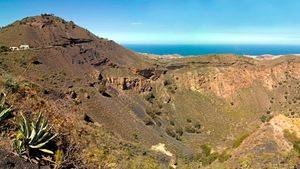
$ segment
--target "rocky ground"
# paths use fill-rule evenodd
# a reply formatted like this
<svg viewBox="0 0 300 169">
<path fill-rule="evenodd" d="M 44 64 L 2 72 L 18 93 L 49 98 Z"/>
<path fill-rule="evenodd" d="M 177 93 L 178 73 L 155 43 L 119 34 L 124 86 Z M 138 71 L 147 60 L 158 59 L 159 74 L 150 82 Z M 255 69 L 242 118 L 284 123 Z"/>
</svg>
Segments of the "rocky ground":
<svg viewBox="0 0 300 169">
<path fill-rule="evenodd" d="M 126 49 L 112 41 L 100 38 L 72 23 L 51 15 L 45 15 L 22 19 L 0 30 L 0 45 L 15 46 L 25 42 L 30 45 L 32 49 L 21 51 L 6 51 L 0 53 L 1 90 L 8 94 L 7 104 L 14 107 L 13 117 L 7 120 L 1 128 L 2 137 L 1 141 L 2 149 L 8 152 L 15 152 L 10 146 L 18 128 L 15 122 L 20 116 L 20 112 L 24 112 L 28 117 L 36 117 L 38 112 L 43 112 L 53 126 L 53 131 L 59 134 L 55 141 L 56 147 L 63 149 L 65 156 L 60 167 L 75 168 L 165 168 L 169 166 L 183 168 L 290 168 L 299 166 L 299 156 L 298 151 L 300 95 L 300 58 L 296 56 L 284 56 L 272 59 L 256 59 L 232 55 L 218 55 L 198 56 L 185 58 L 175 57 L 162 58 L 151 55 L 135 53 Z M 45 163 L 46 166 L 57 167 L 57 163 L 52 155 L 51 162 Z M 16 156 L 8 156 L 17 159 L 16 166 L 27 165 L 26 161 L 20 165 Z M 0 161 L 5 165 L 10 165 L 9 159 Z M 159 145 L 159 151 L 152 150 Z"/>
<path fill-rule="evenodd" d="M 0 157 L 1 159 L 0 164 L 0 168 L 7 169 L 37 169 L 42 168 L 46 169 L 50 167 L 39 167 L 39 165 L 33 163 L 27 162 L 26 162 L 24 158 L 19 157 L 15 155 L 2 150 L 0 152 Z"/>
</svg>

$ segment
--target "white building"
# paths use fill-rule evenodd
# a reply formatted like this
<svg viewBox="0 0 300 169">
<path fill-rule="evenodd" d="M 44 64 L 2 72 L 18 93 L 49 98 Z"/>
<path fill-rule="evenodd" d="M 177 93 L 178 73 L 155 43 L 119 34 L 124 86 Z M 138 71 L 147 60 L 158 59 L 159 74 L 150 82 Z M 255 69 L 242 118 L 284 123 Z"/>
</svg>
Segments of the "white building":
<svg viewBox="0 0 300 169">
<path fill-rule="evenodd" d="M 15 51 L 20 49 L 17 47 L 10 47 L 10 50 Z"/>
<path fill-rule="evenodd" d="M 29 45 L 20 45 L 19 49 L 22 50 L 26 50 L 30 49 Z"/>
</svg>

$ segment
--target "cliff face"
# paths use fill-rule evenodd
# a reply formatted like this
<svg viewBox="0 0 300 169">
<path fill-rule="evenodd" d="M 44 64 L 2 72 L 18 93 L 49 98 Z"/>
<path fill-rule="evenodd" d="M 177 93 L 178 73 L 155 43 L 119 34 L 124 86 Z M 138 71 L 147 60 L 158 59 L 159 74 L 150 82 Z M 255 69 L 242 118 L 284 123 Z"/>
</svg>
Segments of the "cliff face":
<svg viewBox="0 0 300 169">
<path fill-rule="evenodd" d="M 300 69 L 299 70 L 300 65 L 299 62 L 285 63 L 280 63 L 280 60 L 278 65 L 266 63 L 267 65 L 262 63 L 258 63 L 255 65 L 237 65 L 229 67 L 215 67 L 201 68 L 191 71 L 187 69 L 187 70 L 183 72 L 177 73 L 175 77 L 177 86 L 188 88 L 192 90 L 203 92 L 207 91 L 211 92 L 220 97 L 227 98 L 233 96 L 239 90 L 245 88 L 249 88 L 258 83 L 263 87 L 271 91 L 275 88 L 281 83 L 290 79 L 299 79 Z M 286 59 L 291 61 L 291 58 Z"/>
<path fill-rule="evenodd" d="M 290 118 L 298 118 L 300 109 L 299 79 L 300 75 L 300 57 L 286 56 L 270 60 L 259 60 L 231 55 L 215 55 L 185 58 L 154 58 L 134 53 L 111 41 L 99 38 L 71 22 L 65 21 L 57 17 L 45 15 L 27 18 L 8 26 L 0 31 L 0 44 L 11 46 L 17 46 L 21 44 L 28 44 L 32 47 L 28 50 L 3 52 L 0 55 L 1 86 L 7 91 L 7 78 L 25 88 L 14 93 L 10 101 L 15 105 L 19 105 L 21 110 L 26 112 L 45 111 L 55 121 L 61 120 L 65 122 L 55 126 L 59 132 L 63 123 L 65 125 L 67 138 L 72 138 L 75 145 L 79 147 L 76 153 L 85 157 L 84 161 L 91 168 L 99 168 L 98 161 L 91 157 L 105 156 L 101 163 L 117 163 L 116 158 L 110 158 L 108 154 L 113 154 L 124 161 L 140 156 L 153 158 L 149 148 L 155 145 L 166 145 L 166 149 L 178 158 L 178 166 L 185 167 L 186 163 L 197 164 L 191 168 L 203 167 L 202 163 L 212 159 L 209 163 L 219 161 L 210 154 L 203 154 L 203 146 L 207 145 L 222 158 L 223 153 L 235 156 L 230 165 L 237 164 L 238 154 L 259 142 L 256 138 L 262 138 L 267 133 L 271 133 L 276 127 L 262 127 L 267 129 L 251 136 L 239 149 L 235 146 L 241 136 L 249 135 L 265 122 L 281 113 Z M 104 129 L 115 134 L 98 134 Z M 164 157 L 158 158 L 162 164 L 168 163 Z M 293 151 L 289 143 L 285 148 L 289 151 Z M 107 139 L 114 143 L 100 142 Z M 277 123 L 276 118 L 270 124 Z M 118 167 L 124 167 L 122 162 Z M 108 136 L 103 140 L 102 135 Z M 99 167 L 108 165 L 104 164 Z"/>
</svg>

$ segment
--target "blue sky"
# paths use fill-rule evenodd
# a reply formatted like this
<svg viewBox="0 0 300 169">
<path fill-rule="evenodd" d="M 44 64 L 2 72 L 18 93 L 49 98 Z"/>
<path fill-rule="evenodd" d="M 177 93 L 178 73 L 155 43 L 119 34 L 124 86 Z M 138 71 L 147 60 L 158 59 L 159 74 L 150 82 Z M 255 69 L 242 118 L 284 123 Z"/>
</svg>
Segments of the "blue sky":
<svg viewBox="0 0 300 169">
<path fill-rule="evenodd" d="M 300 44 L 300 13 L 299 15 L 300 4 L 300 0 L 84 0 L 45 0 L 41 1 L 35 0 L 0 0 L 0 25 L 4 26 L 16 20 L 27 16 L 38 15 L 42 13 L 52 13 L 67 20 L 73 20 L 77 24 L 88 29 L 97 35 L 106 38 L 111 39 L 123 44 L 130 43 L 137 44 L 141 43 L 146 44 L 250 44 Z"/>
</svg>

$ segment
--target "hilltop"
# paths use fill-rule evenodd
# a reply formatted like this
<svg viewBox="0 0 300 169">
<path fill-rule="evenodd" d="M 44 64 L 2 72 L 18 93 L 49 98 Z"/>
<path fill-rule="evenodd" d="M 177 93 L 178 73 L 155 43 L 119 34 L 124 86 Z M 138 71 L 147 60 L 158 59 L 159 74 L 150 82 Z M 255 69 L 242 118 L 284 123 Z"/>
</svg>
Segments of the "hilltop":
<svg viewBox="0 0 300 169">
<path fill-rule="evenodd" d="M 27 117 L 35 117 L 38 111 L 43 112 L 54 126 L 54 131 L 60 133 L 57 140 L 73 158 L 66 159 L 67 167 L 101 168 L 165 168 L 171 166 L 196 168 L 222 166 L 238 166 L 245 161 L 238 154 L 247 154 L 249 149 L 253 149 L 261 136 L 266 136 L 264 141 L 274 142 L 272 130 L 265 126 L 283 121 L 292 125 L 299 117 L 300 102 L 299 98 L 300 58 L 296 56 L 284 56 L 272 59 L 256 59 L 228 54 L 200 56 L 184 58 L 174 57 L 166 59 L 150 55 L 136 53 L 125 48 L 110 40 L 100 38 L 72 22 L 50 15 L 44 15 L 25 18 L 4 27 L 0 32 L 0 45 L 11 47 L 26 44 L 31 48 L 26 50 L 0 52 L 1 89 L 8 94 L 8 104 L 15 106 L 14 115 L 18 119 L 20 112 L 25 112 Z M 272 152 L 269 159 L 280 158 L 286 159 L 283 166 L 287 168 L 298 165 L 297 150 L 291 147 L 293 141 L 285 139 L 290 146 L 286 149 Z M 262 148 L 262 152 L 255 152 L 246 159 L 254 166 L 263 168 L 269 165 L 264 161 L 268 148 Z M 12 136 L 17 127 L 13 125 L 13 119 L 9 119 L 3 130 L 4 136 Z M 0 144 L 2 149 L 12 151 L 9 145 L 11 137 L 4 137 Z M 270 160 L 270 166 L 277 166 L 279 162 L 275 160 Z M 275 137 L 275 144 L 280 147 L 279 143 Z M 268 147 L 269 143 L 262 146 Z M 298 133 L 298 129 L 292 131 Z"/>
<path fill-rule="evenodd" d="M 82 55 L 90 55 L 89 61 L 93 59 L 100 60 L 105 60 L 113 62 L 120 65 L 129 66 L 133 65 L 137 66 L 145 64 L 138 55 L 133 52 L 126 49 L 112 41 L 107 39 L 99 38 L 85 29 L 80 27 L 76 25 L 71 21 L 68 22 L 58 17 L 50 15 L 44 14 L 46 15 L 25 18 L 19 21 L 17 21 L 5 27 L 1 30 L 0 37 L 0 44 L 7 46 L 18 46 L 22 44 L 26 44 L 30 46 L 35 49 L 48 49 L 51 53 L 52 49 L 60 48 L 67 49 L 66 52 L 71 52 L 66 55 L 72 55 L 71 50 L 75 50 L 80 51 Z M 117 57 L 121 55 L 123 57 Z M 97 56 L 97 59 L 93 58 Z"/>
</svg>

